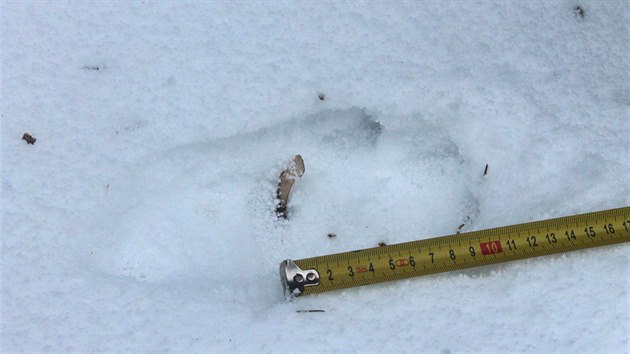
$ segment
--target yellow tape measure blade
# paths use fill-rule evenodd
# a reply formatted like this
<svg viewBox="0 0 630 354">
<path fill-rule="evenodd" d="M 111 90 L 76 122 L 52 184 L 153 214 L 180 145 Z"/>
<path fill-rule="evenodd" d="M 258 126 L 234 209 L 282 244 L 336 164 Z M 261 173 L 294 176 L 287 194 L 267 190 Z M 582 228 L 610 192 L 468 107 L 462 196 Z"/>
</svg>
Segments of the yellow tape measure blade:
<svg viewBox="0 0 630 354">
<path fill-rule="evenodd" d="M 504 262 L 615 244 L 630 241 L 630 207 L 614 209 L 527 223 L 398 244 L 297 260 L 285 260 L 280 267 L 280 275 L 286 296 L 305 295 L 419 276 L 439 273 Z"/>
</svg>

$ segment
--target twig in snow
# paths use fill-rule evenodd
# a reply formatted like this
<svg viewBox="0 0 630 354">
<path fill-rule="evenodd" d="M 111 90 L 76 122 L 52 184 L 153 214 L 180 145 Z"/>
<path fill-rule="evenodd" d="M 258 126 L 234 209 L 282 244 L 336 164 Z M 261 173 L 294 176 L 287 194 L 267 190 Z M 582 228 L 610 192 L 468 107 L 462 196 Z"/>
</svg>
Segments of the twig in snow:
<svg viewBox="0 0 630 354">
<path fill-rule="evenodd" d="M 471 220 L 470 216 L 466 216 L 466 219 L 464 223 L 460 224 L 458 228 L 457 229 L 456 234 L 460 234 L 461 231 L 466 224 L 466 223 L 471 221 Z"/>
<path fill-rule="evenodd" d="M 483 176 L 486 176 L 488 172 L 488 168 L 489 166 L 487 163 L 484 170 L 484 172 Z"/>
<path fill-rule="evenodd" d="M 584 18 L 585 14 L 584 10 L 581 6 L 577 5 L 574 9 L 574 13 L 576 17 L 577 20 L 580 21 Z"/>
</svg>

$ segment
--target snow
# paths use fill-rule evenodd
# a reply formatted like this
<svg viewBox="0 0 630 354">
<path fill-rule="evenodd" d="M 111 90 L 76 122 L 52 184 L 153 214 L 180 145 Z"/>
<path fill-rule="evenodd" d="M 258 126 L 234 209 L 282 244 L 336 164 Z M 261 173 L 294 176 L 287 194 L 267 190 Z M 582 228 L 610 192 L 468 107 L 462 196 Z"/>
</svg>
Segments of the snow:
<svg viewBox="0 0 630 354">
<path fill-rule="evenodd" d="M 311 296 L 284 302 L 277 269 L 281 261 L 450 234 L 463 222 L 467 231 L 630 205 L 630 4 L 625 1 L 451 2 L 342 3 L 334 2 L 151 2 L 82 3 L 2 2 L 2 161 L 2 351 L 11 352 L 531 352 L 630 352 L 630 245 L 626 244 Z M 274 201 L 277 179 L 283 165 L 299 152 L 305 160 L 306 174 L 293 186 L 287 221 L 275 219 Z M 26 131 L 38 139 L 33 146 L 20 139 Z M 578 4 L 584 11 L 583 18 L 574 11 Z"/>
</svg>

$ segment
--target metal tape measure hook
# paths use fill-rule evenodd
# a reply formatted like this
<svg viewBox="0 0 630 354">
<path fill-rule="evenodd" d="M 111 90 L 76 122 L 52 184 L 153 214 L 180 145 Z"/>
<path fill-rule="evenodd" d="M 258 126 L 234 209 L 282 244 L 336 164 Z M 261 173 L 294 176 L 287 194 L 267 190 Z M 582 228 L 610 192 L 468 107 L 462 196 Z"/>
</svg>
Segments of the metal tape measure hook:
<svg viewBox="0 0 630 354">
<path fill-rule="evenodd" d="M 292 296 L 299 296 L 304 291 L 304 287 L 311 286 L 317 286 L 320 282 L 320 276 L 316 269 L 302 270 L 291 260 L 289 259 L 284 261 L 280 265 L 280 277 L 284 290 L 285 298 L 289 298 Z"/>
</svg>

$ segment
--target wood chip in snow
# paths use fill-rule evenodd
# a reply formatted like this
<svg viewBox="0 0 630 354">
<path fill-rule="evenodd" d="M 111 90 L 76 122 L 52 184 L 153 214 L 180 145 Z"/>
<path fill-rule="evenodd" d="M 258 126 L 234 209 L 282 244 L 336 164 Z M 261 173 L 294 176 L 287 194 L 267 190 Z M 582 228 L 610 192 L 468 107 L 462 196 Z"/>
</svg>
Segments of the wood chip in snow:
<svg viewBox="0 0 630 354">
<path fill-rule="evenodd" d="M 36 139 L 28 133 L 24 133 L 22 139 L 23 141 L 24 139 L 27 143 L 28 144 L 32 144 L 33 146 L 36 141 Z"/>
<path fill-rule="evenodd" d="M 305 166 L 302 157 L 298 154 L 291 160 L 280 176 L 277 191 L 277 195 L 278 203 L 276 207 L 276 211 L 277 217 L 286 219 L 288 215 L 288 203 L 290 192 L 296 180 L 300 178 L 305 173 Z"/>
</svg>

